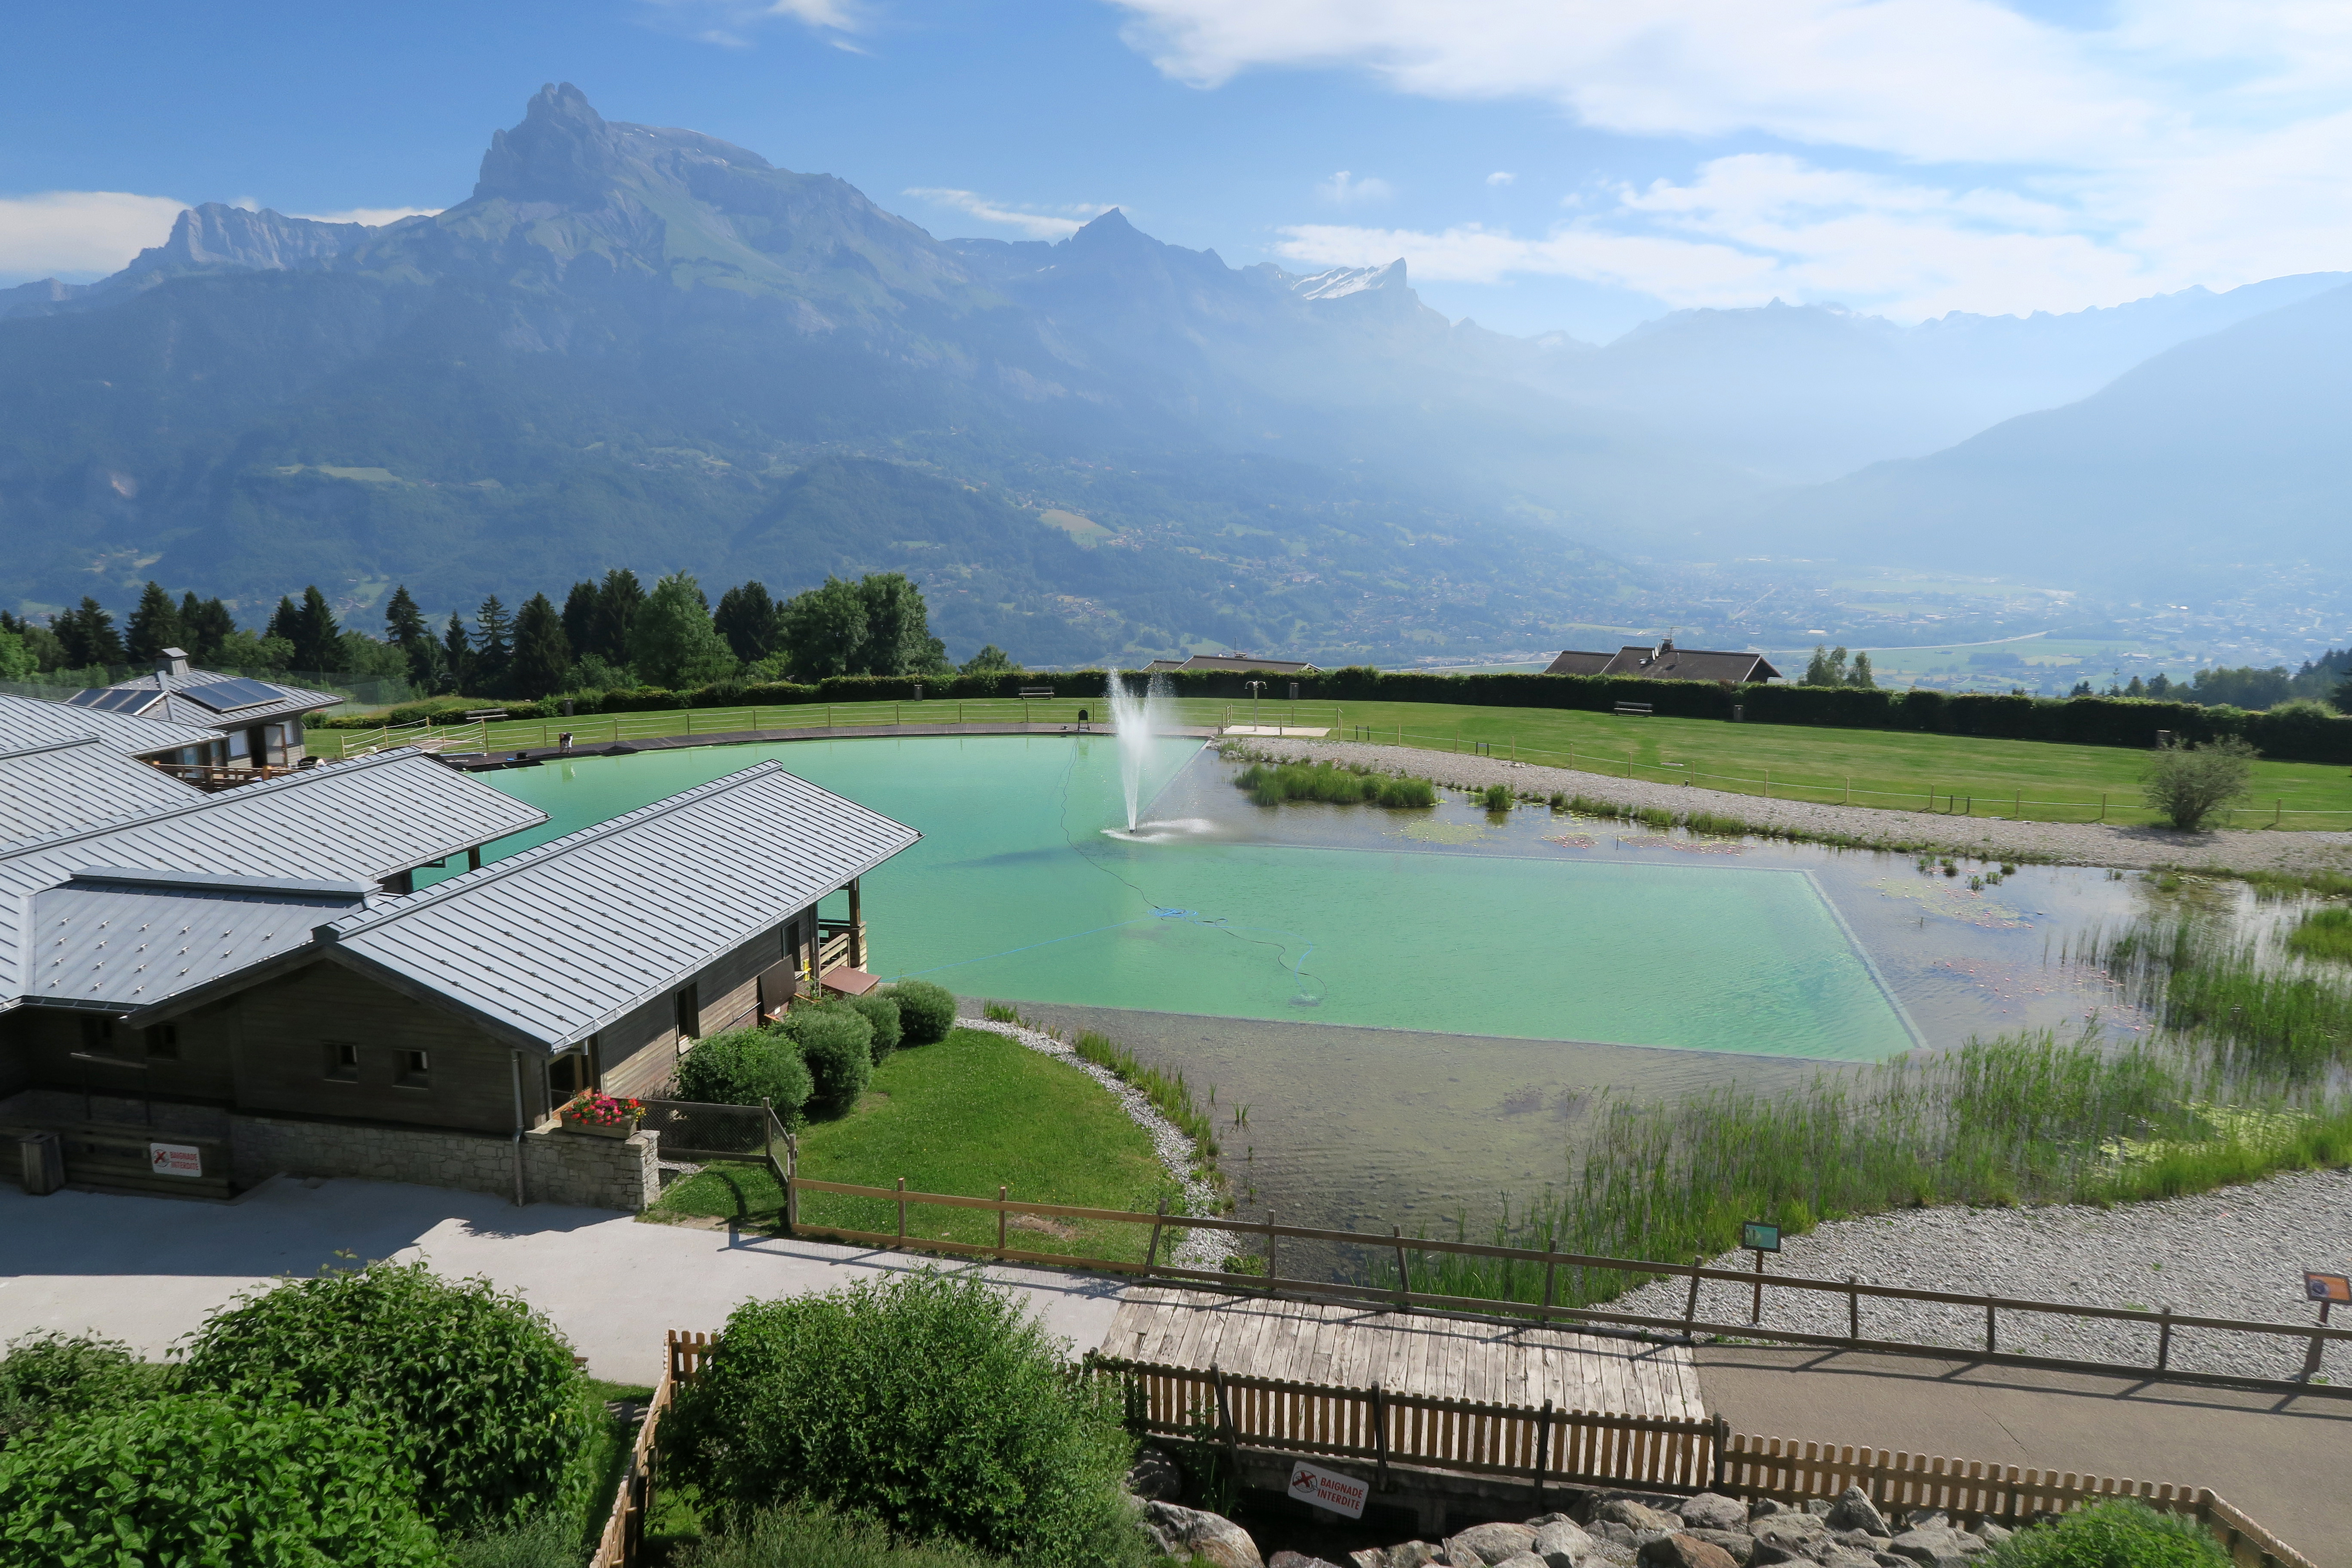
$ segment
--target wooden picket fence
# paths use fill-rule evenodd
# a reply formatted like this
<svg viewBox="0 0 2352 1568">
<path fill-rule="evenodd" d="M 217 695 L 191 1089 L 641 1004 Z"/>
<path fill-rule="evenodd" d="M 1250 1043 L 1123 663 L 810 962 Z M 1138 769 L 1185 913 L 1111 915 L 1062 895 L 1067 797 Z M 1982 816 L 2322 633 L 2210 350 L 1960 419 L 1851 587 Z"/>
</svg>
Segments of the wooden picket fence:
<svg viewBox="0 0 2352 1568">
<path fill-rule="evenodd" d="M 1130 1428 L 1139 1435 L 1220 1448 L 1237 1462 L 1242 1452 L 1312 1455 L 1370 1464 L 1378 1493 L 1400 1489 L 1416 1472 L 1528 1479 L 1532 1503 L 1550 1485 L 1772 1499 L 1795 1506 L 1859 1488 L 1890 1515 L 1934 1508 L 1966 1524 L 1988 1519 L 2011 1527 L 2114 1498 L 2137 1498 L 2161 1510 L 2192 1515 L 2214 1533 L 2240 1568 L 2315 1568 L 2310 1561 L 2210 1489 L 1732 1433 L 1726 1421 L 1635 1416 L 1395 1394 L 1381 1388 L 1315 1384 L 1089 1354 L 1082 1373 L 1119 1384 Z M 663 1375 L 643 1421 L 591 1568 L 637 1568 L 654 1487 L 658 1424 L 678 1387 L 694 1380 L 714 1348 L 709 1335 L 670 1331 Z"/>
</svg>

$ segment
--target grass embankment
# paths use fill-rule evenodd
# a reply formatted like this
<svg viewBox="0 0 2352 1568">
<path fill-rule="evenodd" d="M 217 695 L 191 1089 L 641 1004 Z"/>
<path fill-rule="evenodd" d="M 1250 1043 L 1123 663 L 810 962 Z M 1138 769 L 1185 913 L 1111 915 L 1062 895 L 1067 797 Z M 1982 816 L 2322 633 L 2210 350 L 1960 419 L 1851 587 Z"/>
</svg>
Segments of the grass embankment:
<svg viewBox="0 0 2352 1568">
<path fill-rule="evenodd" d="M 2141 804 L 2137 780 L 2147 754 L 2137 750 L 1941 735 L 1610 714 L 1576 710 L 1370 701 L 1345 705 L 1264 703 L 1254 716 L 1264 726 L 1328 728 L 1333 735 L 1447 752 L 1487 747 L 1497 756 L 1654 782 L 1692 782 L 1708 789 L 1787 799 L 2040 820 L 2146 824 L 2158 819 Z M 551 745 L 565 730 L 583 746 L 616 741 L 771 729 L 830 727 L 845 733 L 896 723 L 1075 723 L 1082 708 L 1098 723 L 1107 716 L 1101 701 L 989 700 L 683 710 L 488 724 L 466 743 L 503 750 Z M 2352 828 L 2352 773 L 2319 763 L 2257 762 L 2251 798 L 2221 826 Z M 1185 700 L 1173 704 L 1186 725 L 1252 722 L 1251 704 Z M 307 742 L 323 758 L 371 742 L 372 731 L 315 730 Z"/>
<path fill-rule="evenodd" d="M 1164 1195 L 1177 1207 L 1182 1200 L 1145 1133 L 1100 1084 L 1071 1066 L 991 1032 L 959 1028 L 937 1044 L 898 1050 L 880 1064 L 860 1105 L 841 1119 L 812 1124 L 799 1135 L 800 1173 L 811 1179 L 888 1188 L 903 1176 L 909 1191 L 993 1198 L 1002 1184 L 1019 1201 L 1150 1212 Z M 672 1186 L 652 1211 L 655 1217 L 715 1216 L 759 1228 L 781 1226 L 784 1194 L 764 1165 L 714 1164 Z M 1143 1256 L 1149 1232 L 1134 1226 L 1014 1216 L 1005 1244 L 1013 1249 L 1125 1259 Z M 896 1202 L 803 1193 L 801 1227 L 896 1232 Z M 910 1205 L 908 1234 L 994 1246 L 997 1218 L 994 1212 Z"/>
</svg>

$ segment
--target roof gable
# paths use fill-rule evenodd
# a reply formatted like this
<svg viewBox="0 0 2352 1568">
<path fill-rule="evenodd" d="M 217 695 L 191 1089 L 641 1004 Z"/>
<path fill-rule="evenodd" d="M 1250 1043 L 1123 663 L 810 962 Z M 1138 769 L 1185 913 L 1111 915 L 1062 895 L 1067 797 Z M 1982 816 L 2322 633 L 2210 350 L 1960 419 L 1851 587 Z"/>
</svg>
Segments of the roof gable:
<svg viewBox="0 0 2352 1568">
<path fill-rule="evenodd" d="M 204 792 L 110 747 L 94 733 L 0 749 L 0 845 L 48 837 L 202 800 Z"/>
</svg>

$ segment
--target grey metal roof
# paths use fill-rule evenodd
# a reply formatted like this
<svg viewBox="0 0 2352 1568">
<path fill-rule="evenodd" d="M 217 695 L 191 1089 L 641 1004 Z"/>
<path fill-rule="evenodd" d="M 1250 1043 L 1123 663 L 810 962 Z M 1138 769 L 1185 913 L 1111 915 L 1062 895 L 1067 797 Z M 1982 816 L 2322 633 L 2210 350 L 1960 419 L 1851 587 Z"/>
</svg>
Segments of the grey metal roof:
<svg viewBox="0 0 2352 1568">
<path fill-rule="evenodd" d="M 92 867 L 225 874 L 232 877 L 372 882 L 547 821 L 545 815 L 409 747 L 367 758 L 335 763 L 217 794 L 142 817 L 0 847 L 0 1011 L 26 999 L 29 976 L 23 937 L 33 896 Z"/>
<path fill-rule="evenodd" d="M 1217 656 L 1212 655 L 1194 655 L 1181 660 L 1162 659 L 1151 661 L 1143 668 L 1146 673 L 1177 670 L 1203 670 L 1239 673 L 1295 674 L 1318 673 L 1317 667 L 1306 662 L 1264 658 L 1247 655 Z"/>
<path fill-rule="evenodd" d="M 109 747 L 94 734 L 0 749 L 0 844 L 53 835 L 203 799 L 203 791 Z"/>
<path fill-rule="evenodd" d="M 715 957 L 752 940 L 919 839 L 917 831 L 809 784 L 772 761 L 530 849 L 408 897 L 388 899 L 323 931 L 339 960 L 458 1006 L 504 1036 L 557 1048 L 581 1040 L 656 995 L 681 985 Z"/>
<path fill-rule="evenodd" d="M 191 668 L 183 672 L 161 670 L 75 694 L 77 699 L 89 700 L 97 692 L 154 693 L 152 700 L 121 710 L 143 717 L 205 728 L 209 735 L 269 722 L 341 704 L 346 700 L 341 695 Z M 225 682 L 244 682 L 275 692 L 276 700 L 222 712 L 185 694 Z"/>
<path fill-rule="evenodd" d="M 1591 651 L 1565 650 L 1560 651 L 1542 673 L 1594 676 L 1601 674 L 1617 656 L 1610 653 Z"/>
<path fill-rule="evenodd" d="M 92 1008 L 116 1014 L 157 1005 L 179 994 L 310 948 L 315 927 L 363 903 L 372 889 L 362 885 L 287 882 L 228 878 L 164 879 L 156 873 L 99 868 L 79 872 L 69 881 L 32 894 L 26 932 L 29 959 L 25 1001 L 40 1005 Z"/>
<path fill-rule="evenodd" d="M 188 725 L 122 713 L 77 708 L 67 704 L 0 693 L 0 744 L 11 747 L 96 735 L 110 747 L 127 755 L 147 756 L 194 747 L 210 747 L 222 732 L 216 727 Z"/>
</svg>

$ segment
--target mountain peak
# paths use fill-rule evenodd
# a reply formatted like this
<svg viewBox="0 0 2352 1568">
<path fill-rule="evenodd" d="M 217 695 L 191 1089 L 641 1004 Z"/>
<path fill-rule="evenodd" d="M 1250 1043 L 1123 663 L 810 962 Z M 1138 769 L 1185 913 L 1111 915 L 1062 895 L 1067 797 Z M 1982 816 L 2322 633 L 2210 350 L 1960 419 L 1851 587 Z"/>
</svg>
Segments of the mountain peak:
<svg viewBox="0 0 2352 1568">
<path fill-rule="evenodd" d="M 495 132 L 482 163 L 474 196 L 478 199 L 503 196 L 519 200 L 598 201 L 609 187 L 620 162 L 613 131 L 574 85 L 547 83 L 529 102 L 523 121 L 513 129 Z"/>
</svg>

